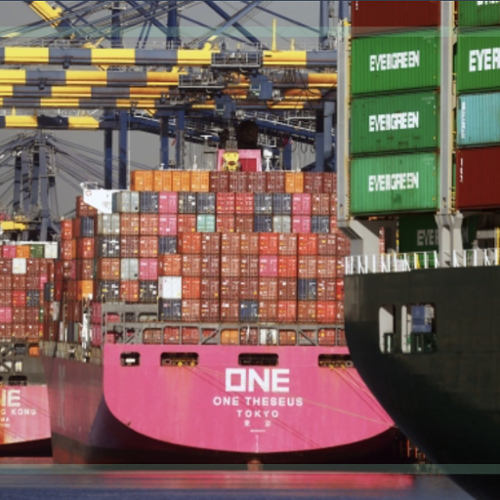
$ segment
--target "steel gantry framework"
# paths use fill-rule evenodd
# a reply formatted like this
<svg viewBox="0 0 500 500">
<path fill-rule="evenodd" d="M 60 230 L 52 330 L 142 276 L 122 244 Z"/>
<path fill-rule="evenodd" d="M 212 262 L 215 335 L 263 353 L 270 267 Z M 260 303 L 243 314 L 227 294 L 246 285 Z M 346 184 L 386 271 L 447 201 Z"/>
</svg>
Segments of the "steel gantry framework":
<svg viewBox="0 0 500 500">
<path fill-rule="evenodd" d="M 40 17 L 38 21 L 0 33 L 0 128 L 84 130 L 104 130 L 104 188 L 111 188 L 113 184 L 112 131 L 117 129 L 119 142 L 118 177 L 120 190 L 127 188 L 128 138 L 129 130 L 140 130 L 160 135 L 160 164 L 166 168 L 172 163 L 169 157 L 170 137 L 176 138 L 175 168 L 183 168 L 185 140 L 200 143 L 217 140 L 216 131 L 226 127 L 229 121 L 251 119 L 257 124 L 262 138 L 273 136 L 280 146 L 288 149 L 283 167 L 290 167 L 290 140 L 316 145 L 316 162 L 309 167 L 318 171 L 334 167 L 334 121 L 337 77 L 336 73 L 337 57 L 335 31 L 345 13 L 347 2 L 307 2 L 308 9 L 314 3 L 318 11 L 318 26 L 310 26 L 285 14 L 282 2 L 261 2 L 171 1 L 56 2 L 32 1 L 23 2 Z M 276 20 L 291 26 L 286 36 L 276 29 Z M 208 25 L 207 10 L 218 20 Z M 79 116 L 62 116 L 71 110 L 79 110 Z M 305 33 L 310 46 L 306 47 L 299 35 Z M 265 14 L 267 19 L 265 26 L 258 18 Z"/>
</svg>

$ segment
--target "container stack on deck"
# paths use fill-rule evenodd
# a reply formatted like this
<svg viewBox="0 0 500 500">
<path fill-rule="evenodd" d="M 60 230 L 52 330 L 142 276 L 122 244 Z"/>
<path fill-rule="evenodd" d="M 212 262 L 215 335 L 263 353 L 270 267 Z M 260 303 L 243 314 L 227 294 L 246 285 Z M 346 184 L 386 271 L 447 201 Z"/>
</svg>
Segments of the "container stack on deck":
<svg viewBox="0 0 500 500">
<path fill-rule="evenodd" d="M 500 201 L 498 160 L 500 153 L 500 124 L 498 118 L 500 111 L 500 51 L 498 40 L 500 33 L 500 4 L 496 2 L 457 2 L 459 6 L 458 15 L 458 51 L 456 77 L 458 98 L 457 111 L 457 133 L 456 174 L 457 208 L 463 211 L 499 207 Z"/>
<path fill-rule="evenodd" d="M 439 37 L 440 11 L 439 2 L 378 2 L 362 1 L 352 3 L 351 131 L 350 196 L 350 214 L 360 217 L 414 214 L 434 213 L 438 202 L 439 176 L 439 129 L 440 41 Z M 424 226 L 428 224 L 424 216 Z"/>
<path fill-rule="evenodd" d="M 68 291 L 65 310 L 68 326 L 65 338 L 70 342 L 78 342 L 78 330 L 70 326 L 82 321 L 86 301 L 158 304 L 159 321 L 187 324 L 185 329 L 173 328 L 164 337 L 165 342 L 178 343 L 180 338 L 187 342 L 187 325 L 202 323 L 284 324 L 288 323 L 344 325 L 343 297 L 344 257 L 349 251 L 348 240 L 336 227 L 336 174 L 266 172 L 136 171 L 132 173 L 132 190 L 113 194 L 113 214 L 98 214 L 83 203 L 75 220 L 63 222 L 62 259 Z M 98 307 L 93 307 L 92 344 L 101 345 L 103 334 Z M 343 342 L 343 330 L 325 328 L 320 337 L 325 346 Z M 160 330 L 146 331 L 144 342 L 160 343 Z M 114 332 L 106 335 L 106 342 L 118 341 Z M 239 343 L 238 339 L 228 335 L 222 342 Z M 190 335 L 198 335 L 198 328 L 193 328 Z"/>
</svg>

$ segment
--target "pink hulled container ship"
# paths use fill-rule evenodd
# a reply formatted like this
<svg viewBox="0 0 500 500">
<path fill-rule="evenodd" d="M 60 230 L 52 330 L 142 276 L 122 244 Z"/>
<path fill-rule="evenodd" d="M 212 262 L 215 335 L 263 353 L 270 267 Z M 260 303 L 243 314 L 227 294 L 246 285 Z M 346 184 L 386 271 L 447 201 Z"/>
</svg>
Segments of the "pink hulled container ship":
<svg viewBox="0 0 500 500">
<path fill-rule="evenodd" d="M 399 433 L 359 377 L 346 346 L 343 325 L 343 258 L 348 252 L 346 240 L 335 227 L 335 174 L 270 172 L 133 171 L 131 191 L 87 190 L 77 203 L 77 218 L 62 223 L 61 259 L 56 266 L 56 288 L 63 288 L 59 319 L 45 324 L 42 357 L 49 393 L 53 453 L 56 463 L 262 464 L 394 462 Z"/>
</svg>

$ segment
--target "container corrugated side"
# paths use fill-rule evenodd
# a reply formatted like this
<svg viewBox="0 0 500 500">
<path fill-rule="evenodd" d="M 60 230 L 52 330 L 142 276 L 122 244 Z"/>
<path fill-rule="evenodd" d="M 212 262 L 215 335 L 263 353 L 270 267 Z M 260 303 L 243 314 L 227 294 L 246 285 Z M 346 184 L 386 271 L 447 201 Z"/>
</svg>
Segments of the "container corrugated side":
<svg viewBox="0 0 500 500">
<path fill-rule="evenodd" d="M 500 2 L 476 1 L 461 1 L 456 3 L 458 4 L 458 27 L 472 27 L 485 26 L 500 25 Z"/>
<path fill-rule="evenodd" d="M 389 96 L 371 97 L 354 99 L 351 104 L 351 154 L 356 155 L 362 154 L 429 149 L 434 149 L 438 147 L 439 135 L 439 95 L 436 91 Z"/>
<path fill-rule="evenodd" d="M 489 148 L 477 148 L 458 150 L 456 154 L 456 204 L 457 208 L 462 210 L 471 209 L 487 209 L 500 207 L 500 166 L 499 162 L 500 154 L 500 147 L 493 147 Z"/>
<path fill-rule="evenodd" d="M 432 1 L 376 1 L 351 1 L 352 37 L 371 35 L 386 32 L 413 29 L 420 27 L 440 26 L 440 2 Z"/>
<path fill-rule="evenodd" d="M 417 89 L 430 89 L 437 88 L 440 83 L 440 47 L 439 32 L 435 30 L 426 30 L 418 32 L 408 32 L 367 38 L 353 39 L 352 44 L 351 91 L 352 95 L 394 92 Z"/>
<path fill-rule="evenodd" d="M 486 94 L 476 94 L 460 96 L 458 100 L 457 119 L 457 146 L 474 146 L 498 143 L 500 142 L 500 93 L 488 93 Z"/>
<path fill-rule="evenodd" d="M 456 79 L 457 91 L 459 93 L 491 90 L 500 89 L 500 28 L 484 29 L 476 31 L 463 33 L 459 33 L 458 38 L 458 51 L 456 71 Z"/>
<path fill-rule="evenodd" d="M 385 214 L 418 211 L 431 211 L 437 209 L 438 189 L 438 155 L 434 153 L 413 154 L 362 158 L 356 158 L 351 161 L 350 180 L 350 213 L 356 215 Z"/>
</svg>

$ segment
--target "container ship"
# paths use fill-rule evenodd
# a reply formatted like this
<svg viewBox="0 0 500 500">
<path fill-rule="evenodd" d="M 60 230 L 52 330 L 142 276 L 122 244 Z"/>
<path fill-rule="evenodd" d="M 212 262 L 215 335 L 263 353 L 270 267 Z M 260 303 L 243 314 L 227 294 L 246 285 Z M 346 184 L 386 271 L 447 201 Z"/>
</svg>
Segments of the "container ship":
<svg viewBox="0 0 500 500">
<path fill-rule="evenodd" d="M 335 173 L 261 172 L 260 152 L 239 150 L 236 157 L 242 163 L 242 171 L 157 170 L 132 172 L 130 191 L 85 190 L 77 202 L 75 219 L 61 222 L 61 258 L 55 265 L 55 288 L 65 291 L 60 299 L 60 317 L 45 323 L 42 358 L 49 393 L 53 455 L 57 463 L 265 464 L 394 462 L 399 433 L 363 383 L 353 365 L 345 342 L 343 298 L 344 257 L 348 254 L 348 240 L 336 227 Z"/>
<path fill-rule="evenodd" d="M 14 242 L 6 240 L 0 246 L 1 257 L 0 262 L 0 456 L 22 456 L 49 455 L 51 451 L 50 436 L 50 424 L 47 389 L 41 364 L 39 342 L 43 335 L 44 317 L 54 313 L 49 309 L 45 309 L 44 304 L 51 299 L 54 265 L 58 252 L 58 243 Z"/>
<path fill-rule="evenodd" d="M 395 237 L 386 240 L 386 254 L 379 254 L 365 232 L 346 262 L 345 303 L 346 335 L 354 363 L 373 394 L 400 428 L 427 456 L 477 499 L 498 499 L 499 476 L 497 466 L 500 456 L 498 444 L 500 409 L 498 396 L 500 351 L 496 331 L 499 318 L 496 284 L 500 276 L 498 166 L 500 136 L 498 113 L 500 98 L 500 65 L 497 58 L 500 29 L 500 4 L 491 2 L 353 2 L 352 66 L 348 68 L 348 37 L 342 43 L 339 58 L 339 97 L 345 104 L 339 114 L 349 113 L 352 143 L 347 145 L 347 128 L 341 131 L 339 142 L 346 153 L 345 177 L 339 176 L 339 184 L 350 197 L 350 212 L 339 215 L 339 226 L 361 235 L 361 228 L 389 227 Z M 387 32 L 388 25 L 400 30 L 397 35 Z M 353 88 L 347 89 L 350 76 Z"/>
</svg>

